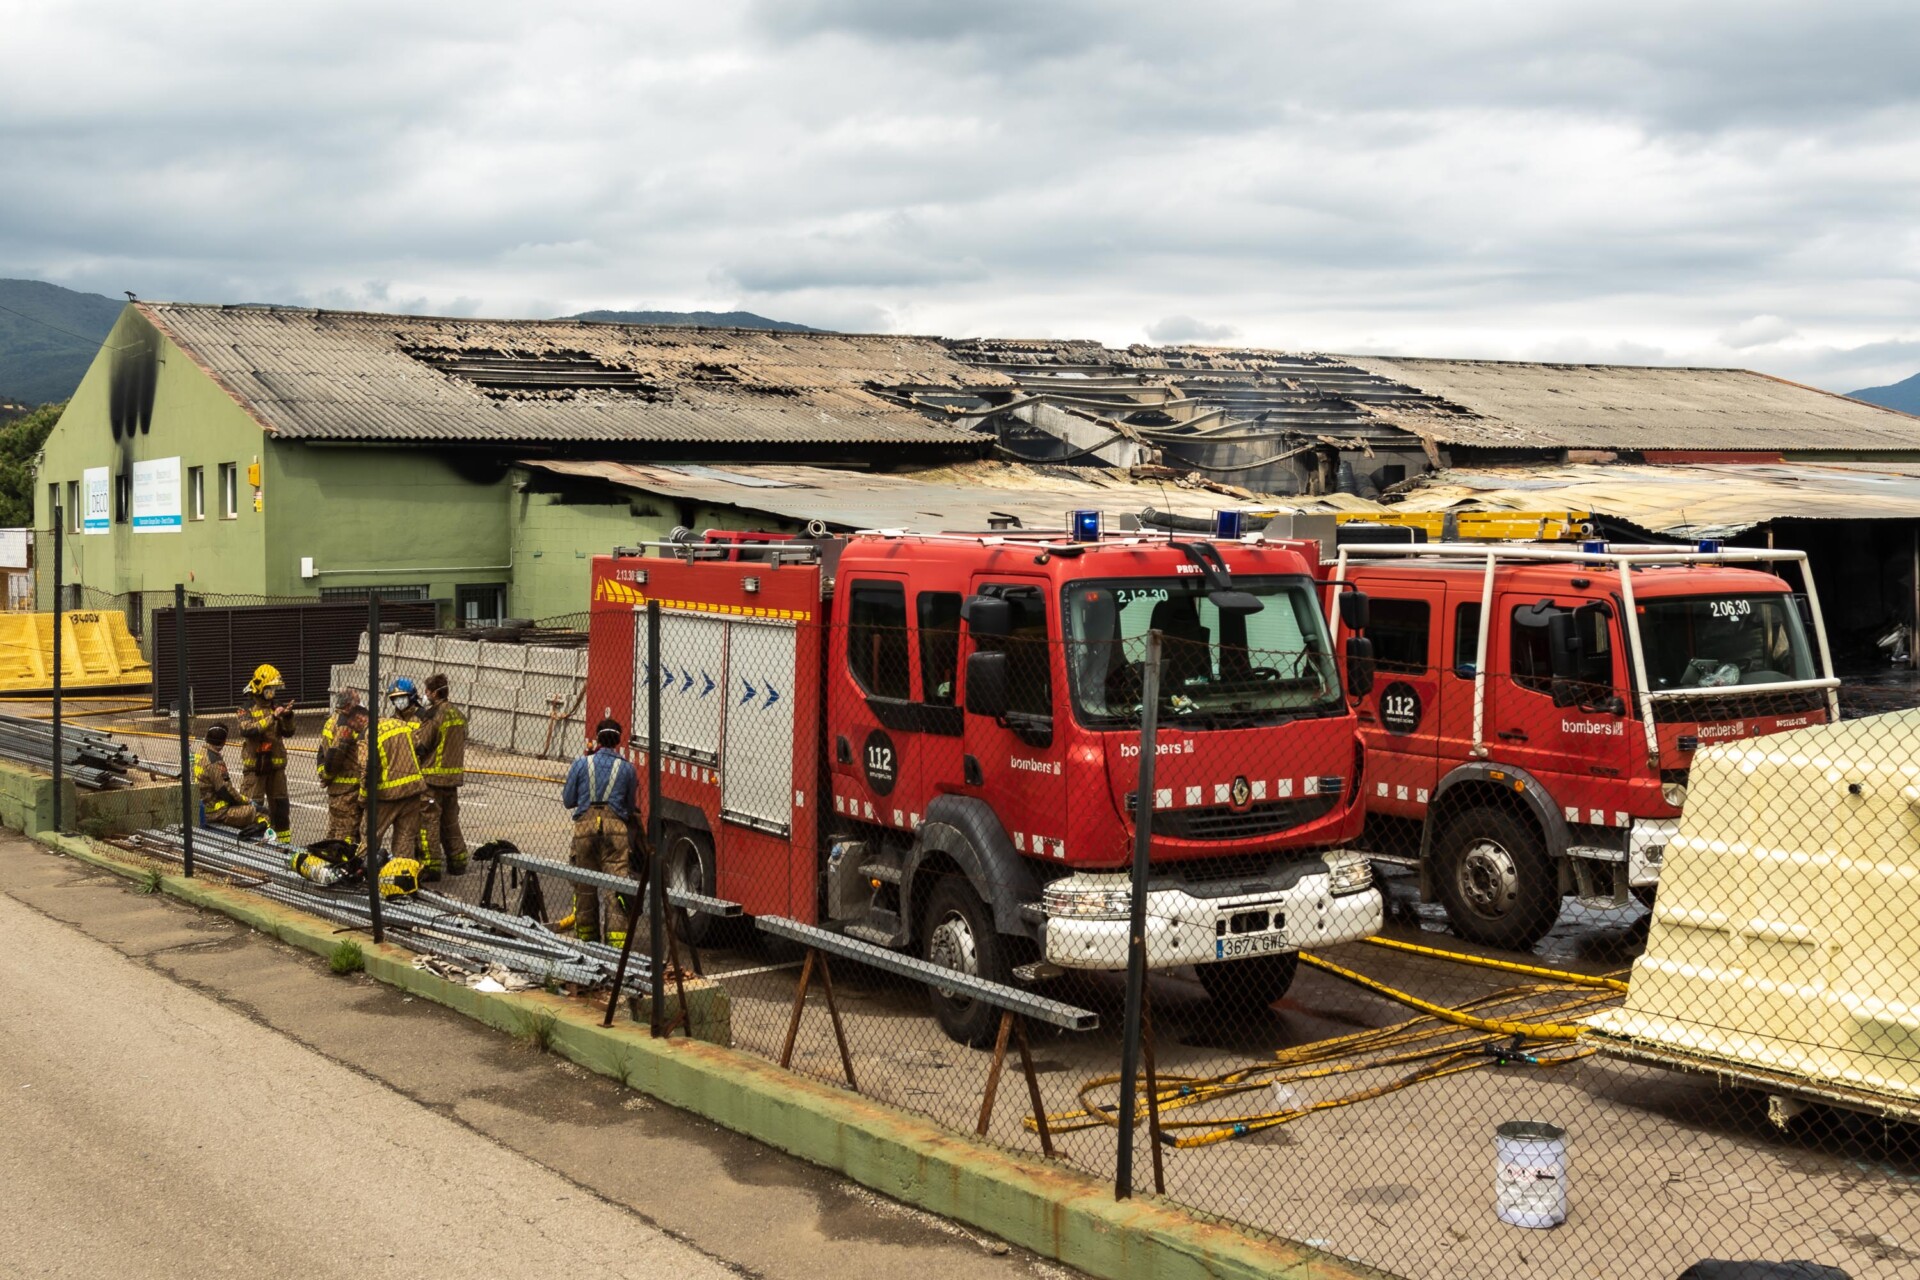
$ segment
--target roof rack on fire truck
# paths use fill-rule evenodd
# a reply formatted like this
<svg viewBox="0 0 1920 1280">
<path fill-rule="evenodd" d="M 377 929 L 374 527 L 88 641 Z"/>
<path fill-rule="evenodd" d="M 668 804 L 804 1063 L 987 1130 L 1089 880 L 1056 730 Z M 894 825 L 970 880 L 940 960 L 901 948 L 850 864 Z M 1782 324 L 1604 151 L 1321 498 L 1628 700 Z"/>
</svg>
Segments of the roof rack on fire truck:
<svg viewBox="0 0 1920 1280">
<path fill-rule="evenodd" d="M 1484 568 L 1474 669 L 1473 755 L 1485 757 L 1485 696 L 1487 659 L 1496 569 L 1504 562 L 1583 564 L 1617 572 L 1634 685 L 1650 759 L 1657 759 L 1659 751 L 1653 704 L 1656 700 L 1679 700 L 1725 693 L 1719 688 L 1652 689 L 1649 681 L 1640 630 L 1632 621 L 1636 616 L 1633 571 L 1650 567 L 1792 563 L 1799 565 L 1824 676 L 1809 679 L 1772 682 L 1763 686 L 1769 694 L 1806 690 L 1824 690 L 1831 718 L 1839 720 L 1838 686 L 1817 591 L 1804 551 L 1766 548 L 1725 548 L 1718 539 L 1703 539 L 1695 544 L 1628 544 L 1616 547 L 1602 541 L 1586 540 L 1577 548 L 1523 543 L 1485 542 L 1352 544 L 1339 546 L 1332 581 L 1337 592 L 1345 583 L 1348 564 L 1355 560 L 1394 560 Z M 1334 616 L 1334 640 L 1338 644 L 1340 621 Z"/>
</svg>

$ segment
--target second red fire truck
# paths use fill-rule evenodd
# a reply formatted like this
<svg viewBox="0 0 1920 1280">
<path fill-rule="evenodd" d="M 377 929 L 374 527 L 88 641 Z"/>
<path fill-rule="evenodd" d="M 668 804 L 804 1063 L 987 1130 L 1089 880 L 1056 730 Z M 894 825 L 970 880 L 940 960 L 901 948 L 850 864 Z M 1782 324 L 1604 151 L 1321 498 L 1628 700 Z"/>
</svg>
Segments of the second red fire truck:
<svg viewBox="0 0 1920 1280">
<path fill-rule="evenodd" d="M 1150 850 L 1147 951 L 1152 967 L 1191 965 L 1214 998 L 1265 1006 L 1287 991 L 1299 950 L 1362 938 L 1380 927 L 1382 908 L 1367 858 L 1349 847 L 1361 828 L 1364 754 L 1324 613 L 1326 575 L 1316 542 L 1099 533 L 1089 521 L 1075 534 L 868 534 L 764 543 L 745 561 L 731 542 L 668 544 L 595 559 L 587 711 L 627 721 L 643 745 L 649 681 L 661 698 L 664 850 L 671 882 L 742 903 L 746 911 L 817 923 L 1000 983 L 1057 969 L 1125 967 L 1145 641 L 1150 629 L 1164 635 Z M 954 1039 L 979 1044 L 994 1028 L 993 1011 L 962 996 L 932 991 L 933 1012 Z M 1365 692 L 1367 640 L 1353 636 L 1345 653 L 1355 692 Z M 663 612 L 659 655 L 648 653 L 644 606 L 657 600 Z M 1365 627 L 1365 596 L 1349 591 L 1340 606 L 1349 630 Z"/>
<path fill-rule="evenodd" d="M 1776 733 L 1838 718 L 1837 686 L 1804 553 L 1751 548 L 1463 543 L 1342 546 L 1333 575 L 1369 595 L 1376 682 L 1357 707 L 1368 754 L 1368 845 L 1419 867 L 1423 898 L 1443 903 L 1456 930 L 1468 939 L 1504 948 L 1529 949 L 1553 926 L 1566 896 L 1624 904 L 1631 894 L 1651 903 L 1666 842 L 1676 833 L 1693 753 L 1715 742 Z M 1807 594 L 1797 597 L 1770 565 L 1797 563 Z"/>
</svg>

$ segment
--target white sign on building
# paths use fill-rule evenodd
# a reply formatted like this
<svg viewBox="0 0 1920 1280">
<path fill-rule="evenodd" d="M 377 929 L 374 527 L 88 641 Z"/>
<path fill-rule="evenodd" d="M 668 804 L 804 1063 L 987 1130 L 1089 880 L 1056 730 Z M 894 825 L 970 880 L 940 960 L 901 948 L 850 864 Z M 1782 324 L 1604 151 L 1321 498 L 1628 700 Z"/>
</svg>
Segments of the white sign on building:
<svg viewBox="0 0 1920 1280">
<path fill-rule="evenodd" d="M 88 534 L 106 534 L 110 532 L 111 511 L 110 506 L 110 473 L 107 467 L 86 468 L 83 472 L 83 533 Z"/>
<path fill-rule="evenodd" d="M 132 526 L 135 532 L 180 532 L 182 528 L 181 477 L 180 457 L 135 461 L 133 472 Z"/>
</svg>

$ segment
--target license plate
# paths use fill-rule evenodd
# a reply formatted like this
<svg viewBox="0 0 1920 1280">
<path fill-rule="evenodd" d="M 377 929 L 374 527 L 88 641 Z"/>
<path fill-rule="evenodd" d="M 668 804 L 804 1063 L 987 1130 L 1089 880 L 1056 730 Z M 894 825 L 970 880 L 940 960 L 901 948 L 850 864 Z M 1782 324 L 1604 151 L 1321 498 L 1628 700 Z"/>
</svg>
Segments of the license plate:
<svg viewBox="0 0 1920 1280">
<path fill-rule="evenodd" d="M 1242 958 L 1288 950 L 1283 933 L 1273 933 L 1216 939 L 1216 959 L 1222 960 Z"/>
</svg>

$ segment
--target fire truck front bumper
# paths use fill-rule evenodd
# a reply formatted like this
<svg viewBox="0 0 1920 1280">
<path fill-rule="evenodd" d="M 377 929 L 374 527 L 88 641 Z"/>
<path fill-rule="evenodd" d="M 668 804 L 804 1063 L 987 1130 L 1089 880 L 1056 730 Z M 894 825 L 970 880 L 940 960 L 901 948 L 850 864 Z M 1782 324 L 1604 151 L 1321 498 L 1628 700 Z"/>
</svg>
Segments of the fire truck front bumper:
<svg viewBox="0 0 1920 1280">
<path fill-rule="evenodd" d="M 1332 945 L 1372 935 L 1383 926 L 1383 905 L 1365 856 L 1345 850 L 1275 865 L 1267 874 L 1223 882 L 1190 881 L 1156 876 L 1149 881 L 1144 931 L 1150 968 L 1197 965 Z M 1043 894 L 1045 961 L 1063 968 L 1106 970 L 1123 968 L 1127 961 L 1131 893 L 1128 873 L 1082 873 L 1051 882 Z"/>
</svg>

